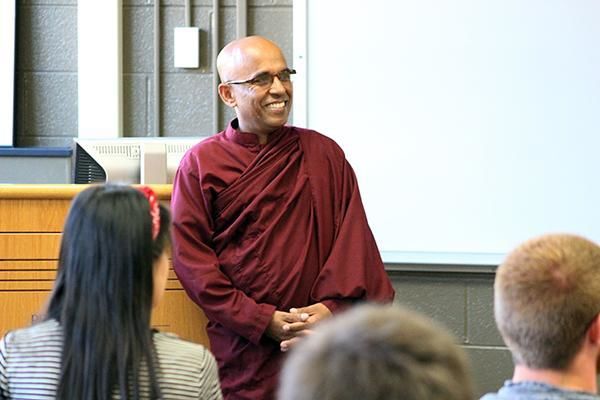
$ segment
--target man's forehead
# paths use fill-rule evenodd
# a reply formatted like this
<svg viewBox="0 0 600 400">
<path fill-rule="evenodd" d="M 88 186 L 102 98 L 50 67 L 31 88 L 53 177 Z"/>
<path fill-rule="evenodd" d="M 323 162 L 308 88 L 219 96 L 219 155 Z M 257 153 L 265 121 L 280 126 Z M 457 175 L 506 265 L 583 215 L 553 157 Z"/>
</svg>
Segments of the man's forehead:
<svg viewBox="0 0 600 400">
<path fill-rule="evenodd" d="M 258 51 L 256 49 L 237 51 L 229 57 L 227 69 L 228 74 L 257 74 L 265 72 L 277 72 L 287 67 L 286 62 L 280 52 Z"/>
</svg>

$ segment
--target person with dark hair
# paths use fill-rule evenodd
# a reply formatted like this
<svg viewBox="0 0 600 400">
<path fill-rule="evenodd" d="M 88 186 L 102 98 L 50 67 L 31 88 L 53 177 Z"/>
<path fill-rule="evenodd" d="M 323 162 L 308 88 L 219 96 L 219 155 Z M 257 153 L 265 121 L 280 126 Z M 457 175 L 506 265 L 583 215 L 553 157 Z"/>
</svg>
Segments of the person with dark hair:
<svg viewBox="0 0 600 400">
<path fill-rule="evenodd" d="M 153 191 L 145 187 L 139 190 L 125 186 L 107 185 L 87 188 L 74 199 L 67 217 L 61 242 L 56 281 L 49 300 L 46 317 L 43 321 L 30 327 L 10 332 L 0 341 L 0 398 L 31 399 L 163 399 L 222 399 L 215 359 L 204 346 L 184 341 L 174 336 L 153 331 L 150 324 L 152 308 L 160 302 L 164 293 L 169 269 L 168 253 L 170 245 L 170 218 L 168 210 L 160 204 Z"/>
<path fill-rule="evenodd" d="M 482 400 L 506 400 L 513 399 L 534 400 L 561 399 L 584 400 L 600 399 L 598 395 L 598 366 L 600 362 L 600 246 L 585 238 L 570 234 L 549 234 L 533 238 L 521 244 L 511 252 L 497 270 L 494 285 L 494 311 L 496 323 L 503 339 L 512 354 L 515 365 L 513 375 L 496 393 L 487 393 Z"/>
<path fill-rule="evenodd" d="M 473 400 L 473 387 L 466 355 L 445 328 L 426 317 L 398 306 L 362 305 L 322 323 L 313 333 L 295 345 L 284 365 L 278 395 L 280 400 Z"/>
<path fill-rule="evenodd" d="M 223 48 L 217 58 L 217 67 L 221 82 L 218 88 L 222 101 L 237 113 L 227 128 L 194 146 L 183 158 L 173 183 L 172 207 L 174 218 L 174 269 L 191 299 L 202 308 L 209 321 L 207 331 L 219 368 L 224 397 L 228 399 L 270 400 L 274 397 L 278 374 L 284 357 L 281 350 L 293 343 L 292 339 L 316 323 L 357 302 L 366 301 L 391 302 L 395 294 L 367 221 L 355 175 L 342 150 L 334 141 L 315 131 L 286 125 L 292 103 L 294 70 L 289 68 L 280 48 L 265 37 L 251 36 L 232 41 Z"/>
</svg>

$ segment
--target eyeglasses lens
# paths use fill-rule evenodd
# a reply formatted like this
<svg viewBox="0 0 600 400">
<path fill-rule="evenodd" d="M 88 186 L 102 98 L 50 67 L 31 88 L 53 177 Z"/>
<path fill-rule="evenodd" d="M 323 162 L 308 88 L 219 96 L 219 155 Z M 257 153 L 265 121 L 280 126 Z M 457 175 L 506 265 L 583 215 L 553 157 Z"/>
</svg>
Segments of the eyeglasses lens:
<svg viewBox="0 0 600 400">
<path fill-rule="evenodd" d="M 259 75 L 249 82 L 258 86 L 268 86 L 272 85 L 275 76 L 282 82 L 289 82 L 291 78 L 291 72 L 288 68 L 276 74 L 272 75 L 272 74 L 266 72 Z"/>
</svg>

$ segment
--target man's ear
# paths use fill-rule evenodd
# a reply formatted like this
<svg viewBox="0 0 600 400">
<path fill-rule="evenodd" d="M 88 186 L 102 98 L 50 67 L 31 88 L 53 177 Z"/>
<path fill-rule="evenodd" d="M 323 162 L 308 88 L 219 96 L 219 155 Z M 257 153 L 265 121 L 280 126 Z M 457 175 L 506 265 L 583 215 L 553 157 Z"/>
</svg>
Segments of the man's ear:
<svg viewBox="0 0 600 400">
<path fill-rule="evenodd" d="M 218 85 L 218 88 L 219 96 L 226 105 L 232 108 L 236 107 L 236 102 L 234 94 L 230 85 L 222 83 Z"/>
<path fill-rule="evenodd" d="M 600 345 L 600 314 L 597 314 L 591 322 L 587 331 L 587 336 L 589 341 L 595 344 Z"/>
</svg>

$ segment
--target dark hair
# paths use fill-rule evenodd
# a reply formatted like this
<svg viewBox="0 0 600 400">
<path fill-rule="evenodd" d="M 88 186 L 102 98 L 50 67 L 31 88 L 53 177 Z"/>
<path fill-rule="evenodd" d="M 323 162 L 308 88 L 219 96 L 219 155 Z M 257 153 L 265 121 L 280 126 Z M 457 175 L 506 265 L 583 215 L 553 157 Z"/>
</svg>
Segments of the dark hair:
<svg viewBox="0 0 600 400">
<path fill-rule="evenodd" d="M 170 219 L 168 210 L 160 205 L 160 230 L 157 239 L 152 241 L 150 206 L 145 196 L 138 190 L 126 186 L 107 185 L 91 187 L 81 192 L 73 201 L 65 225 L 60 250 L 57 279 L 49 303 L 47 317 L 57 320 L 64 331 L 61 376 L 57 391 L 57 399 L 109 399 L 117 391 L 122 399 L 140 399 L 140 370 L 147 369 L 150 384 L 149 393 L 152 398 L 160 398 L 160 390 L 156 375 L 158 367 L 150 323 L 153 295 L 153 263 L 170 243 L 169 231 Z"/>
</svg>

